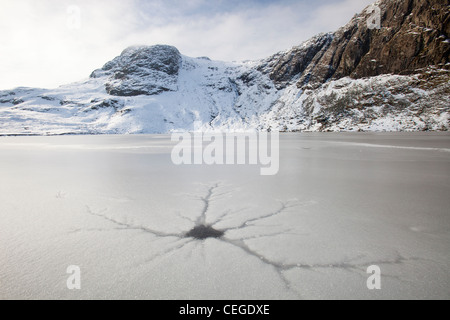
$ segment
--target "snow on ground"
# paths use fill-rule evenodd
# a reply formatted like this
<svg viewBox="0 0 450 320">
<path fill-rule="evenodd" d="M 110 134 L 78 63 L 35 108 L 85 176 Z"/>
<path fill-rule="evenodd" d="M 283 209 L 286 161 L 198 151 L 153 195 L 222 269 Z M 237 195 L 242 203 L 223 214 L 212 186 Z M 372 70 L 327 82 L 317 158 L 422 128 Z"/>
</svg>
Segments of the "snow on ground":
<svg viewBox="0 0 450 320">
<path fill-rule="evenodd" d="M 7 91 L 0 91 L 0 135 L 47 135 L 70 134 L 152 134 L 169 133 L 174 130 L 192 130 L 194 122 L 202 123 L 204 131 L 213 129 L 226 130 L 243 130 L 250 127 L 250 119 L 254 120 L 259 114 L 268 110 L 278 94 L 270 79 L 253 69 L 253 63 L 230 63 L 210 60 L 206 58 L 192 58 L 183 56 L 177 80 L 177 86 L 173 90 L 154 95 L 141 95 L 126 97 L 109 95 L 105 89 L 106 78 L 92 78 L 51 90 L 24 88 Z M 243 73 L 246 83 L 239 79 Z M 136 83 L 144 80 L 137 78 Z"/>
<path fill-rule="evenodd" d="M 425 73 L 410 76 L 386 75 L 356 80 L 348 78 L 330 81 L 315 89 L 311 87 L 299 88 L 295 78 L 282 89 L 278 89 L 268 75 L 258 71 L 264 62 L 230 63 L 210 60 L 206 58 L 192 58 L 180 55 L 180 66 L 176 77 L 172 75 L 167 79 L 153 76 L 160 73 L 150 68 L 144 68 L 151 76 L 131 73 L 126 80 L 111 79 L 103 70 L 96 70 L 93 74 L 97 76 L 52 90 L 21 88 L 0 92 L 0 135 L 117 134 L 165 134 L 178 130 L 193 130 L 193 123 L 200 123 L 203 131 L 219 130 L 238 131 L 251 129 L 289 131 L 362 131 L 369 132 L 392 131 L 449 131 L 450 102 L 448 90 L 448 71 L 430 67 Z M 149 86 L 149 95 L 128 96 L 130 90 L 143 90 Z M 112 87 L 116 90 L 123 89 L 127 96 L 117 96 L 106 93 Z M 132 69 L 141 64 L 120 55 L 117 59 L 124 59 Z"/>
<path fill-rule="evenodd" d="M 450 167 L 450 135 L 416 133 L 410 134 L 282 134 L 280 172 L 275 176 L 260 176 L 258 166 L 174 166 L 169 158 L 173 145 L 168 136 L 76 136 L 54 137 L 4 137 L 0 139 L 0 282 L 0 299 L 106 299 L 110 298 L 179 299 L 280 299 L 381 298 L 450 299 L 450 219 L 449 215 Z M 374 292 L 367 289 L 367 267 L 378 264 L 382 272 L 382 289 Z M 81 267 L 81 290 L 67 290 L 67 269 L 71 264 Z M 218 238 L 196 239 L 191 236 L 200 225 L 206 225 L 224 234 Z"/>
</svg>

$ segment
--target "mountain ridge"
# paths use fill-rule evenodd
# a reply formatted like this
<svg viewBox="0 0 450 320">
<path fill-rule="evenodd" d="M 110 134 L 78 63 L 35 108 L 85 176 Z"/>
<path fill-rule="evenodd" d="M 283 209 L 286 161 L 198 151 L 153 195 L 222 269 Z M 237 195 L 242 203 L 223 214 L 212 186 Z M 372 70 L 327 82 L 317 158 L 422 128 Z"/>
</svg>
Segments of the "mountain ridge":
<svg viewBox="0 0 450 320">
<path fill-rule="evenodd" d="M 450 19 L 449 10 L 450 0 L 400 0 L 388 1 L 378 1 L 353 17 L 350 22 L 333 33 L 319 35 L 309 40 L 312 44 L 306 47 L 310 58 L 306 60 L 301 46 L 295 47 L 279 58 L 275 56 L 271 58 L 276 60 L 268 71 L 271 79 L 278 82 L 284 78 L 286 69 L 292 70 L 290 77 L 301 72 L 302 76 L 297 85 L 301 88 L 311 82 L 315 84 L 321 84 L 331 79 L 338 80 L 347 76 L 357 79 L 385 74 L 411 74 L 422 68 L 432 65 L 446 65 L 450 52 L 449 38 L 450 28 Z M 380 8 L 380 29 L 369 29 L 367 23 L 372 15 L 375 7 Z M 427 50 L 426 46 L 432 46 Z M 314 61 L 313 65 L 309 64 Z"/>
<path fill-rule="evenodd" d="M 62 86 L 53 90 L 22 88 L 0 91 L 0 135 L 35 134 L 168 133 L 175 130 L 192 130 L 195 123 L 203 123 L 202 130 L 354 131 L 416 131 L 421 130 L 448 131 L 450 114 L 449 66 L 450 42 L 448 37 L 450 4 L 448 0 L 380 0 L 352 18 L 350 22 L 335 32 L 320 34 L 291 49 L 261 60 L 238 63 L 213 61 L 205 58 L 192 58 L 182 55 L 177 48 L 165 45 L 128 47 L 117 57 L 92 73 L 87 81 Z M 373 14 L 375 6 L 380 9 L 381 28 L 370 29 L 367 24 Z"/>
</svg>

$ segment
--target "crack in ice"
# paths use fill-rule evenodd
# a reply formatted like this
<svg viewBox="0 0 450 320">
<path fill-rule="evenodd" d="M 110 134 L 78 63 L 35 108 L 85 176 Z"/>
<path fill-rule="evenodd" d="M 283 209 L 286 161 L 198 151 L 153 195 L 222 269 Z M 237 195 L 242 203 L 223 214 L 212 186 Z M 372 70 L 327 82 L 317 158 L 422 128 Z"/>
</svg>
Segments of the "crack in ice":
<svg viewBox="0 0 450 320">
<path fill-rule="evenodd" d="M 139 225 L 140 226 L 136 226 L 128 223 L 122 222 L 111 217 L 104 215 L 100 213 L 96 213 L 91 210 L 87 205 L 87 209 L 90 214 L 104 219 L 117 225 L 123 227 L 122 229 L 140 231 L 152 234 L 157 237 L 162 237 L 160 238 L 169 237 L 179 237 L 179 235 L 174 233 L 167 233 L 155 230 L 153 230 L 147 227 Z"/>
<path fill-rule="evenodd" d="M 201 225 L 205 225 L 206 221 L 207 214 L 210 206 L 211 198 L 213 197 L 214 193 L 214 192 L 219 186 L 219 184 L 215 184 L 214 186 L 209 188 L 207 195 L 205 197 L 201 197 L 200 200 L 204 203 L 204 207 L 201 214 L 197 220 L 196 223 L 198 226 Z"/>
<path fill-rule="evenodd" d="M 294 207 L 298 205 L 290 205 L 286 203 L 281 202 L 281 208 L 269 214 L 257 217 L 247 220 L 240 225 L 239 225 L 235 227 L 225 229 L 225 231 L 238 230 L 240 230 L 253 225 L 253 223 L 259 221 L 274 217 L 283 213 L 288 209 L 289 209 Z M 217 223 L 221 221 L 216 222 Z"/>
<path fill-rule="evenodd" d="M 87 206 L 87 210 L 91 215 L 99 217 L 116 225 L 113 230 L 121 231 L 128 230 L 141 231 L 152 235 L 158 238 L 173 238 L 169 248 L 160 252 L 145 260 L 144 263 L 149 263 L 182 249 L 189 245 L 194 243 L 197 249 L 200 245 L 202 258 L 206 260 L 204 242 L 208 239 L 213 239 L 237 248 L 249 256 L 257 259 L 263 264 L 270 267 L 275 271 L 287 290 L 301 297 L 301 294 L 289 280 L 286 275 L 287 271 L 298 269 L 317 271 L 321 269 L 338 269 L 362 275 L 370 265 L 399 265 L 418 258 L 405 258 L 398 254 L 394 259 L 390 259 L 361 263 L 352 263 L 353 261 L 364 258 L 360 256 L 352 259 L 345 259 L 339 262 L 323 264 L 285 263 L 271 259 L 249 246 L 245 241 L 274 237 L 282 235 L 303 236 L 308 235 L 298 233 L 292 228 L 246 236 L 231 237 L 226 234 L 230 231 L 243 231 L 247 229 L 258 227 L 258 223 L 283 214 L 294 208 L 316 203 L 312 201 L 299 204 L 298 200 L 280 201 L 280 207 L 275 211 L 249 219 L 232 227 L 220 229 L 212 228 L 231 216 L 246 209 L 241 209 L 234 211 L 226 210 L 213 220 L 212 224 L 207 224 L 208 214 L 211 210 L 212 201 L 231 193 L 233 191 L 217 193 L 218 189 L 222 187 L 217 183 L 208 188 L 205 196 L 195 197 L 204 204 L 199 216 L 195 219 L 178 214 L 178 217 L 193 224 L 193 228 L 186 232 L 174 233 L 160 231 L 144 226 L 121 221 L 103 214 L 106 210 L 96 213 Z M 94 231 L 107 231 L 104 229 L 87 229 Z M 264 224 L 259 226 L 266 228 L 270 227 Z M 190 256 L 194 250 L 190 250 Z"/>
</svg>

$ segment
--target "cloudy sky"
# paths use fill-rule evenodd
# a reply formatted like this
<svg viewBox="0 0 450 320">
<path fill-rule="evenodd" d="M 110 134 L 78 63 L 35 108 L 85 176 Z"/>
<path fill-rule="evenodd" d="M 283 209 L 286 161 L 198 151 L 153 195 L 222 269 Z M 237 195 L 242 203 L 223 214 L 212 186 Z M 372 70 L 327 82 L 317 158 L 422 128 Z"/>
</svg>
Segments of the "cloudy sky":
<svg viewBox="0 0 450 320">
<path fill-rule="evenodd" d="M 353 16 L 375 0 L 157 0 L 0 0 L 0 89 L 8 89 L 18 86 L 44 87 L 48 88 L 84 79 L 94 70 L 121 53 L 124 48 L 131 45 L 171 44 L 175 46 L 184 54 L 190 56 L 208 56 L 213 59 L 231 61 L 263 58 L 296 45 L 318 33 L 333 31 L 347 22 Z"/>
</svg>

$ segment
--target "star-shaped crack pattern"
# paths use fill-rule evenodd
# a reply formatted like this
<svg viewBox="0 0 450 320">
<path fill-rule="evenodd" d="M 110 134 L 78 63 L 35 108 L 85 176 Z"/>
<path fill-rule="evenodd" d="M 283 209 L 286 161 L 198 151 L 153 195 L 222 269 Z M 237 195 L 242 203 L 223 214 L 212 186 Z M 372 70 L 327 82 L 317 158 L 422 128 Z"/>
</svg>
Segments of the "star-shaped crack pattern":
<svg viewBox="0 0 450 320">
<path fill-rule="evenodd" d="M 258 226 L 262 222 L 289 212 L 296 208 L 312 204 L 313 202 L 302 203 L 297 200 L 281 201 L 278 209 L 269 213 L 253 217 L 227 228 L 214 228 L 226 219 L 237 214 L 242 210 L 233 211 L 225 209 L 210 225 L 207 222 L 213 200 L 233 192 L 219 192 L 221 185 L 217 183 L 208 187 L 205 195 L 194 198 L 204 203 L 198 218 L 194 219 L 178 214 L 179 218 L 188 221 L 194 225 L 192 229 L 180 233 L 166 232 L 141 225 L 131 223 L 106 215 L 106 210 L 95 212 L 88 206 L 87 211 L 92 215 L 106 220 L 116 226 L 111 230 L 124 231 L 138 231 L 147 233 L 159 239 L 173 239 L 169 246 L 144 262 L 148 263 L 182 249 L 196 242 L 202 245 L 204 240 L 212 238 L 237 248 L 249 256 L 272 268 L 287 289 L 301 298 L 301 292 L 292 286 L 286 275 L 288 271 L 296 269 L 305 269 L 315 271 L 322 269 L 339 269 L 363 275 L 369 265 L 399 265 L 411 260 L 417 260 L 416 258 L 406 259 L 399 254 L 391 260 L 376 261 L 361 263 L 354 262 L 364 257 L 358 257 L 328 264 L 285 263 L 268 258 L 262 253 L 252 248 L 246 241 L 283 235 L 303 236 L 296 232 L 293 227 L 267 233 L 260 233 L 256 235 L 232 237 L 228 233 L 232 231 L 242 231 L 243 235 L 247 229 Z M 98 231 L 102 229 L 88 229 L 88 231 Z M 74 230 L 77 232 L 82 230 Z"/>
</svg>

